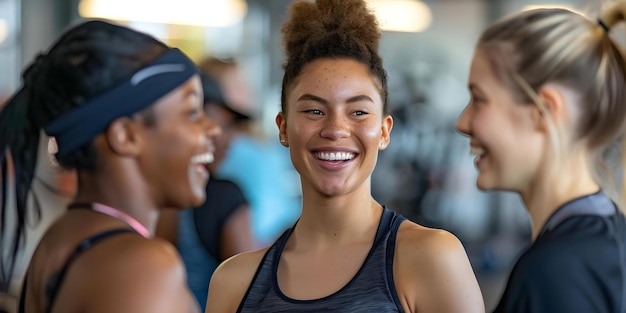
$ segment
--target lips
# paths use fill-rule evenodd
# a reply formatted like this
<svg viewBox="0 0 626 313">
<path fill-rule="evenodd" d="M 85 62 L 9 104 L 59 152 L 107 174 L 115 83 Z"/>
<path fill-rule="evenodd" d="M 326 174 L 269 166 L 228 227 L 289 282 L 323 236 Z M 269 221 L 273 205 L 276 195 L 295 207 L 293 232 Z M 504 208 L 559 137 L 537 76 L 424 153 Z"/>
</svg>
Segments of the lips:
<svg viewBox="0 0 626 313">
<path fill-rule="evenodd" d="M 208 152 L 206 153 L 205 153 L 193 156 L 191 160 L 192 164 L 202 164 L 204 165 L 212 163 L 214 160 L 214 155 L 212 152 Z"/>
<path fill-rule="evenodd" d="M 482 161 L 485 157 L 486 153 L 485 149 L 476 145 L 471 145 L 470 148 L 470 154 L 474 156 L 475 156 L 475 158 L 474 162 L 477 168 L 480 168 L 480 165 Z"/>
<path fill-rule="evenodd" d="M 477 155 L 479 156 L 485 154 L 485 150 L 483 148 L 475 146 L 471 146 L 470 149 L 470 154 L 473 155 Z"/>
<path fill-rule="evenodd" d="M 353 159 L 356 155 L 355 153 L 349 152 L 316 152 L 315 155 L 316 158 L 323 161 L 347 161 Z"/>
<path fill-rule="evenodd" d="M 209 175 L 208 165 L 214 161 L 214 156 L 213 152 L 207 152 L 205 153 L 196 155 L 191 158 L 191 162 L 193 167 L 196 171 L 198 173 L 202 176 L 203 179 L 208 179 Z"/>
<path fill-rule="evenodd" d="M 318 165 L 323 169 L 327 171 L 335 172 L 343 169 L 347 167 L 352 164 L 359 154 L 355 151 L 344 148 L 329 147 L 327 148 L 321 148 L 313 150 L 312 153 L 316 160 Z"/>
</svg>

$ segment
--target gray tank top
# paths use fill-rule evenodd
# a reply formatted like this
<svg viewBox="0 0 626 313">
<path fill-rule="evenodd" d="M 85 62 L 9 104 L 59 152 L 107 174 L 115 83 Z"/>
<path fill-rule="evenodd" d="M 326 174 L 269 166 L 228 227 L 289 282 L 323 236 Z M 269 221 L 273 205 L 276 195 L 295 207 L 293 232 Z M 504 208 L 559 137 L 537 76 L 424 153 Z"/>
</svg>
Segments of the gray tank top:
<svg viewBox="0 0 626 313">
<path fill-rule="evenodd" d="M 360 269 L 350 281 L 338 291 L 326 297 L 310 300 L 300 300 L 292 299 L 283 294 L 278 285 L 277 272 L 279 260 L 286 243 L 294 228 L 288 229 L 272 246 L 265 254 L 245 295 L 239 307 L 237 312 L 271 313 L 294 312 L 403 312 L 394 284 L 393 273 L 393 264 L 396 236 L 400 224 L 405 218 L 391 210 L 384 208 L 373 245 Z"/>
</svg>

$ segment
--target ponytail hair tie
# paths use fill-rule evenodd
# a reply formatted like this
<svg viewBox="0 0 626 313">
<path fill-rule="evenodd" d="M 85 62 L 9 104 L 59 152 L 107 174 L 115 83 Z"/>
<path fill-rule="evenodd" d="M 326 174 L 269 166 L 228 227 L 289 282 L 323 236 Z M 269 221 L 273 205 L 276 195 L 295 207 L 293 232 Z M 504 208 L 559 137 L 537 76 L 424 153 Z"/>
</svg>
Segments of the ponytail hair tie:
<svg viewBox="0 0 626 313">
<path fill-rule="evenodd" d="M 599 17 L 597 20 L 598 25 L 606 32 L 604 33 L 608 33 L 610 29 L 609 28 Z"/>
</svg>

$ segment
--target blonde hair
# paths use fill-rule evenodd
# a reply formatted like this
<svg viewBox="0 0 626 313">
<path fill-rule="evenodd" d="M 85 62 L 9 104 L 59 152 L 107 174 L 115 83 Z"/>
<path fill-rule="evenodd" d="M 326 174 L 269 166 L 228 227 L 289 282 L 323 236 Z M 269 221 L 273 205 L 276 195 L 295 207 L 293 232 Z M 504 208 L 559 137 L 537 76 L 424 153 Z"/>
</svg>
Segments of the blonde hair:
<svg viewBox="0 0 626 313">
<path fill-rule="evenodd" d="M 624 57 L 620 47 L 609 35 L 611 28 L 619 22 L 624 20 L 626 9 L 626 1 L 618 1 L 606 6 L 598 20 L 591 19 L 572 11 L 564 9 L 540 9 L 523 11 L 504 18 L 487 29 L 480 38 L 477 48 L 488 55 L 493 69 L 497 76 L 511 90 L 516 101 L 536 105 L 546 118 L 552 137 L 558 141 L 557 135 L 546 108 L 537 94 L 538 90 L 549 83 L 557 83 L 576 91 L 579 97 L 578 109 L 580 113 L 577 118 L 574 139 L 582 141 L 599 158 L 606 156 L 607 147 L 614 147 L 617 140 L 623 132 L 626 124 L 626 69 Z M 611 174 L 615 169 L 615 162 L 611 165 L 597 161 L 598 176 L 599 182 L 608 194 L 616 193 L 618 189 L 615 183 L 615 177 Z M 626 199 L 626 185 L 622 183 L 622 193 L 615 200 L 623 204 Z M 620 142 L 622 152 L 624 144 Z"/>
</svg>

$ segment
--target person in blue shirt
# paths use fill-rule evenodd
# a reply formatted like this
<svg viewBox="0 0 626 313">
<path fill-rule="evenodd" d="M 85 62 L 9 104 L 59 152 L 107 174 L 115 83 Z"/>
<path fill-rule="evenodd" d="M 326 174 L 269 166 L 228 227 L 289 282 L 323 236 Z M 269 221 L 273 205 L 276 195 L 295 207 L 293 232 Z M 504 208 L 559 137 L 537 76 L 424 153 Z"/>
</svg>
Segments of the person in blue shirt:
<svg viewBox="0 0 626 313">
<path fill-rule="evenodd" d="M 503 294 L 495 312 L 612 312 L 617 313 L 626 312 L 626 220 L 615 202 L 622 203 L 626 195 L 610 182 L 623 180 L 612 175 L 624 154 L 623 141 L 626 116 L 626 66 L 621 47 L 609 32 L 626 16 L 626 1 L 617 1 L 606 4 L 597 20 L 566 9 L 538 9 L 519 12 L 499 20 L 483 33 L 477 45 L 471 66 L 468 84 L 472 99 L 457 121 L 457 129 L 470 138 L 470 148 L 478 174 L 476 182 L 479 189 L 512 191 L 520 195 L 532 221 L 532 244 L 521 256 L 512 270 Z"/>
</svg>

